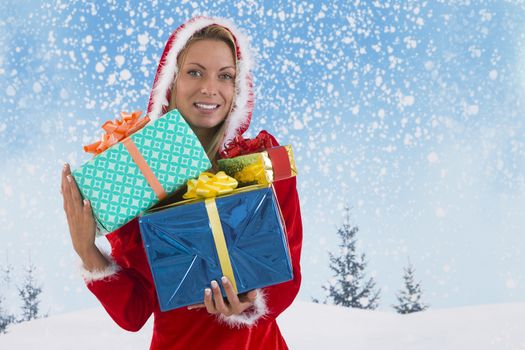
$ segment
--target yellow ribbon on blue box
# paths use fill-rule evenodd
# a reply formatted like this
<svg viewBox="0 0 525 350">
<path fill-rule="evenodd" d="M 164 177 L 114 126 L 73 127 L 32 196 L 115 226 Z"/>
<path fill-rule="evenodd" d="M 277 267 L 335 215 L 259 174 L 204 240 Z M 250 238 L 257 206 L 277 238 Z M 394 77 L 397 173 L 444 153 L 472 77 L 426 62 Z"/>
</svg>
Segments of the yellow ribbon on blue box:
<svg viewBox="0 0 525 350">
<path fill-rule="evenodd" d="M 219 259 L 220 265 L 224 276 L 226 276 L 231 283 L 235 292 L 238 291 L 223 231 L 217 207 L 215 201 L 215 196 L 230 193 L 237 187 L 238 183 L 235 179 L 227 175 L 222 171 L 216 174 L 208 173 L 202 173 L 197 180 L 192 179 L 188 181 L 188 189 L 183 198 L 187 199 L 206 198 L 205 201 L 206 210 L 208 215 L 213 236 Z"/>
</svg>

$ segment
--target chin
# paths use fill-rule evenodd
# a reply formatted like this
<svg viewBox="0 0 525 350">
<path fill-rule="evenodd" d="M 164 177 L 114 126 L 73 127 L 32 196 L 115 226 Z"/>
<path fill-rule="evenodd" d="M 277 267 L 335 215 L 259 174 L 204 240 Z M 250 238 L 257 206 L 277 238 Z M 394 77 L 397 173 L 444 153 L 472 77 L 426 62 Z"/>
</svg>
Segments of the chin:
<svg viewBox="0 0 525 350">
<path fill-rule="evenodd" d="M 193 128 L 202 130 L 206 130 L 217 129 L 220 127 L 221 123 L 220 122 L 218 123 L 197 123 L 193 125 Z"/>
<path fill-rule="evenodd" d="M 198 123 L 200 124 L 196 124 L 195 126 L 200 129 L 213 129 L 218 128 L 221 123 Z"/>
<path fill-rule="evenodd" d="M 202 119 L 195 124 L 197 127 L 202 128 L 210 129 L 213 128 L 218 128 L 222 123 L 225 119 L 225 118 L 215 118 L 212 120 L 202 120 Z"/>
</svg>

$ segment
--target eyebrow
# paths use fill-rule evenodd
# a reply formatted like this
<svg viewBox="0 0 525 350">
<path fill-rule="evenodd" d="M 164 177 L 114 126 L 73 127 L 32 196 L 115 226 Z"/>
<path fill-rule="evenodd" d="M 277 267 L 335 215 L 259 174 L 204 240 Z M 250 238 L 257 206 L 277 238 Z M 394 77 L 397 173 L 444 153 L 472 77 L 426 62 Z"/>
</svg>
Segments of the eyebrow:
<svg viewBox="0 0 525 350">
<path fill-rule="evenodd" d="M 200 64 L 198 63 L 192 62 L 187 63 L 190 64 L 196 65 L 203 69 L 204 70 L 206 70 L 206 68 Z M 225 66 L 220 69 L 221 71 L 225 69 L 230 68 L 235 70 L 235 67 L 231 66 Z"/>
</svg>

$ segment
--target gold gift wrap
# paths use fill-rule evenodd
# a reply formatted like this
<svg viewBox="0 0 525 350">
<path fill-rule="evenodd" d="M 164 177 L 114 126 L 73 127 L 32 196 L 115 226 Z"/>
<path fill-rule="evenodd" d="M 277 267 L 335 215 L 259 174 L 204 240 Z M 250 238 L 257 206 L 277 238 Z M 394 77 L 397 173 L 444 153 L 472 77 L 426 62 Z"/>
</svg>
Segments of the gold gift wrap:
<svg viewBox="0 0 525 350">
<path fill-rule="evenodd" d="M 223 171 L 228 175 L 234 178 L 238 181 L 240 186 L 254 185 L 255 184 L 265 185 L 297 175 L 297 170 L 291 145 L 285 145 L 271 148 L 261 152 L 245 155 L 227 159 L 221 159 L 218 161 L 219 169 Z"/>
</svg>

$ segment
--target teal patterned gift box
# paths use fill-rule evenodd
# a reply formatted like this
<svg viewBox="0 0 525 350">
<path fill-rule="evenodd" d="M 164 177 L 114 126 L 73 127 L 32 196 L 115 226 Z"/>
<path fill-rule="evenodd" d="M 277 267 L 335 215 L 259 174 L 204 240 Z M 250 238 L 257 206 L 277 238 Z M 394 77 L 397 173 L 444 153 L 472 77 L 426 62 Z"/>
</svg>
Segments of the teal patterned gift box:
<svg viewBox="0 0 525 350">
<path fill-rule="evenodd" d="M 211 164 L 197 137 L 177 110 L 173 110 L 158 119 L 149 123 L 143 128 L 129 136 L 129 138 L 112 146 L 83 165 L 72 173 L 77 183 L 82 196 L 90 200 L 100 234 L 106 234 L 112 232 L 138 216 L 145 210 L 150 208 L 159 201 L 158 196 L 152 188 L 141 170 L 124 144 L 134 144 L 150 170 L 168 195 L 186 183 L 188 179 L 197 177 L 201 172 L 210 168 Z"/>
</svg>

